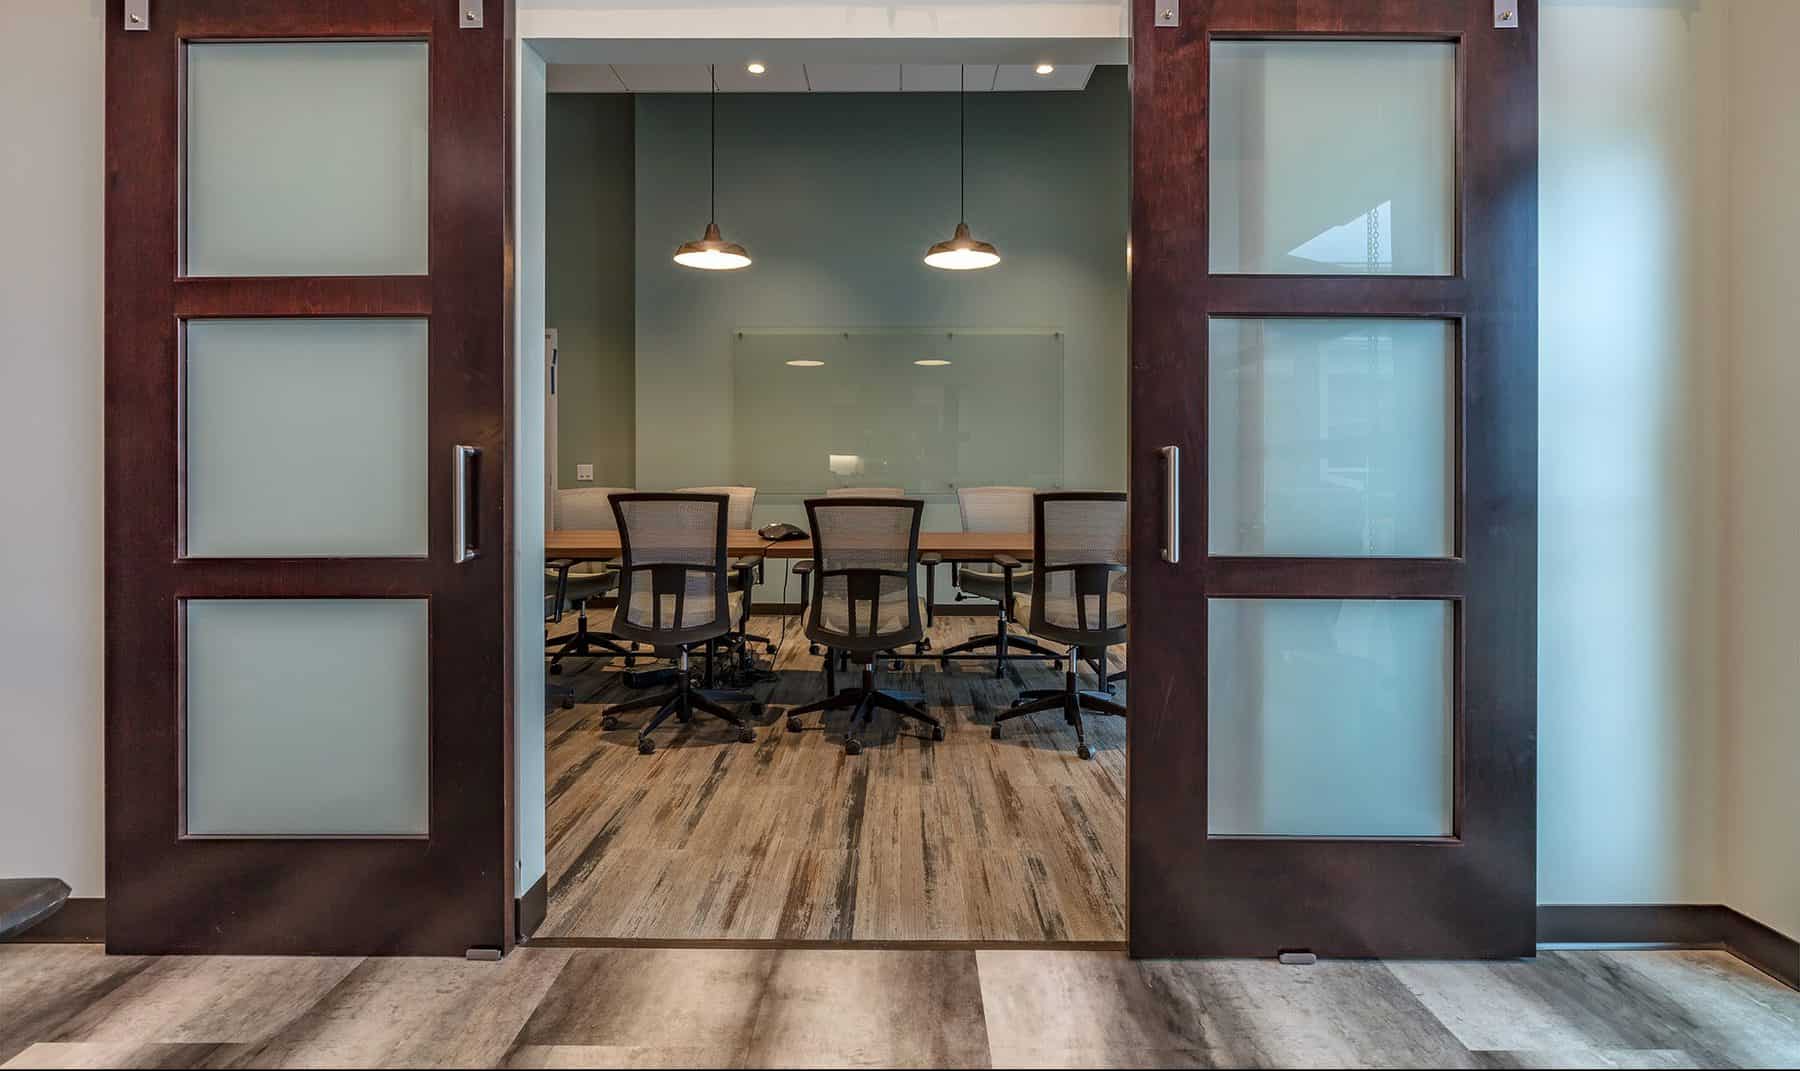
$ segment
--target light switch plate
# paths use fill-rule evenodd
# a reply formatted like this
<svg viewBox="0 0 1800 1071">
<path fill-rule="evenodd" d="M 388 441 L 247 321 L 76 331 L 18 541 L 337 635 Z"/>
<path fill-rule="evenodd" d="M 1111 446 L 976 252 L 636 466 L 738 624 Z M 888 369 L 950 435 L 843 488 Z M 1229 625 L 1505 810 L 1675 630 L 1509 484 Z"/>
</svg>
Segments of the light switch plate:
<svg viewBox="0 0 1800 1071">
<path fill-rule="evenodd" d="M 576 477 L 577 481 L 590 482 L 594 479 L 594 470 L 592 464 L 577 464 L 576 469 Z"/>
<path fill-rule="evenodd" d="M 1519 26 L 1518 13 L 1518 0 L 1495 0 L 1494 15 L 1494 27 L 1499 28 L 1515 29 Z"/>
</svg>

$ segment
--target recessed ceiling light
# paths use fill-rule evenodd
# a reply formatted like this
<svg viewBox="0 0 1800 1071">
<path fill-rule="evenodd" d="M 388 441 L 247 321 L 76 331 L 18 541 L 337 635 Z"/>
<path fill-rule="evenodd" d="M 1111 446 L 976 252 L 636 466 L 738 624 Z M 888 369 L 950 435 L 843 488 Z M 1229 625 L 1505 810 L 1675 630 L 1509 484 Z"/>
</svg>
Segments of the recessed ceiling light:
<svg viewBox="0 0 1800 1071">
<path fill-rule="evenodd" d="M 1035 74 L 1039 76 L 1047 76 L 1054 73 L 1055 69 L 1054 65 L 1047 63 L 1040 63 L 1035 68 Z"/>
<path fill-rule="evenodd" d="M 938 367 L 950 365 L 952 362 L 945 359 L 920 359 L 913 362 L 915 365 L 925 367 Z"/>
<path fill-rule="evenodd" d="M 807 368 L 824 366 L 824 362 L 819 360 L 805 359 L 796 359 L 784 362 L 789 366 Z"/>
<path fill-rule="evenodd" d="M 766 71 L 766 67 L 761 61 L 753 61 L 748 64 L 746 69 L 749 74 L 755 76 L 762 76 Z"/>
</svg>

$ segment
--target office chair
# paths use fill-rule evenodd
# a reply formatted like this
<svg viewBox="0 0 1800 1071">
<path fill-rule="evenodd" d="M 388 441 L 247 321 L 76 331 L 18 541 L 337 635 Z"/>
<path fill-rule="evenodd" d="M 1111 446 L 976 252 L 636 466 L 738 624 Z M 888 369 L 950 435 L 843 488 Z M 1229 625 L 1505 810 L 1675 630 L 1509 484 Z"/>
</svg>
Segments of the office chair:
<svg viewBox="0 0 1800 1071">
<path fill-rule="evenodd" d="M 952 660 L 994 660 L 996 677 L 1003 677 L 1009 658 L 1059 660 L 1063 656 L 1027 637 L 1009 635 L 1010 592 L 1015 595 L 1030 590 L 1030 575 L 1015 575 L 1022 564 L 1008 555 L 979 562 L 958 562 L 954 573 L 958 602 L 967 597 L 991 599 L 998 605 L 995 633 L 955 644 L 940 653 L 941 664 L 947 668 Z M 1032 530 L 1035 490 L 1028 487 L 992 486 L 959 488 L 957 494 L 964 532 L 1019 532 Z M 987 647 L 995 648 L 993 655 L 971 653 Z"/>
<path fill-rule="evenodd" d="M 1093 756 L 1085 738 L 1083 713 L 1126 716 L 1126 708 L 1105 691 L 1079 689 L 1077 678 L 1079 662 L 1086 659 L 1095 669 L 1101 689 L 1107 689 L 1106 647 L 1125 642 L 1127 631 L 1127 569 L 1126 547 L 1129 518 L 1126 494 L 1107 492 L 1053 492 L 1034 495 L 1034 555 L 1031 591 L 1016 597 L 1019 613 L 1033 635 L 1070 646 L 1063 689 L 1026 689 L 1009 710 L 997 716 L 990 735 L 999 740 L 1002 722 L 1042 711 L 1060 709 L 1077 734 L 1077 754 L 1084 760 Z"/>
<path fill-rule="evenodd" d="M 877 707 L 930 725 L 934 741 L 944 739 L 942 723 L 921 708 L 922 695 L 877 689 L 874 682 L 875 659 L 886 651 L 924 636 L 917 586 L 918 548 L 923 502 L 917 499 L 831 496 L 806 500 L 805 505 L 814 541 L 815 557 L 806 570 L 812 577 L 805 627 L 809 640 L 824 646 L 828 698 L 791 710 L 786 724 L 790 733 L 802 730 L 801 715 L 843 708 L 853 709 L 844 740 L 845 754 L 858 755 L 862 749 L 857 726 L 870 720 Z M 839 650 L 856 654 L 863 665 L 860 686 L 836 691 L 836 656 Z"/>
<path fill-rule="evenodd" d="M 546 563 L 545 574 L 547 594 L 553 587 L 559 600 L 555 620 L 560 622 L 563 609 L 574 606 L 577 616 L 576 628 L 569 636 L 546 640 L 550 674 L 561 674 L 563 659 L 573 657 L 622 657 L 626 666 L 634 664 L 634 651 L 617 642 L 618 637 L 589 629 L 588 601 L 606 597 L 615 589 L 618 577 L 612 563 L 559 558 Z M 610 494 L 630 492 L 629 488 L 597 487 L 591 488 L 560 489 L 556 492 L 554 521 L 557 529 L 616 530 L 616 524 L 609 501 Z"/>
<path fill-rule="evenodd" d="M 619 599 L 612 630 L 619 637 L 678 652 L 675 690 L 631 700 L 607 709 L 601 723 L 605 729 L 617 728 L 619 713 L 654 706 L 657 711 L 638 733 L 638 751 L 647 755 L 656 749 L 650 734 L 672 714 L 686 723 L 697 709 L 735 726 L 739 742 L 754 742 L 754 729 L 723 703 L 749 703 L 753 714 L 762 706 L 748 693 L 691 687 L 688 652 L 693 644 L 706 644 L 709 655 L 714 642 L 731 631 L 746 594 L 729 590 L 727 523 L 728 496 L 669 493 L 630 493 L 611 496 L 620 534 Z"/>
<path fill-rule="evenodd" d="M 895 487 L 838 487 L 826 489 L 823 493 L 826 497 L 860 497 L 894 499 L 905 497 L 904 489 Z M 796 562 L 792 568 L 793 572 L 802 576 L 802 605 L 806 604 L 806 574 L 811 568 L 811 560 L 802 560 Z M 809 642 L 809 653 L 816 655 L 820 653 L 820 645 L 815 642 Z M 922 637 L 919 651 L 930 645 L 928 638 Z M 931 608 L 927 605 L 927 617 Z"/>
<path fill-rule="evenodd" d="M 725 494 L 730 500 L 727 525 L 730 530 L 752 529 L 757 488 L 749 486 L 703 486 L 678 488 L 677 493 L 696 494 Z M 733 570 L 730 581 L 731 589 L 749 594 L 756 584 L 765 578 L 765 565 L 761 554 L 738 559 L 739 568 Z M 748 662 L 747 643 L 752 642 L 762 643 L 769 654 L 777 653 L 777 645 L 770 637 L 747 632 L 751 601 L 747 597 L 743 602 L 743 620 L 739 622 L 737 632 L 740 638 L 739 653 L 744 662 Z M 754 576 L 741 567 L 754 565 Z"/>
<path fill-rule="evenodd" d="M 563 607 L 562 596 L 563 583 L 556 583 L 546 592 L 544 606 L 544 620 L 547 626 L 561 621 Z M 575 703 L 573 686 L 552 682 L 546 682 L 547 697 L 554 697 L 562 709 L 572 709 Z"/>
</svg>

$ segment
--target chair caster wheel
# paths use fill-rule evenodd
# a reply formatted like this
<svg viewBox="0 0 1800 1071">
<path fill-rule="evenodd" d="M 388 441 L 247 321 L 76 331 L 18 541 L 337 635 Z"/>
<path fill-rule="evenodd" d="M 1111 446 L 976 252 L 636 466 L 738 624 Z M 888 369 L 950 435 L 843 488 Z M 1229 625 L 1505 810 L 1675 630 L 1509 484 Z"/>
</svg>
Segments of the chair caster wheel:
<svg viewBox="0 0 1800 1071">
<path fill-rule="evenodd" d="M 553 663 L 548 667 L 548 672 L 552 675 L 561 675 L 563 668 L 559 663 Z"/>
<path fill-rule="evenodd" d="M 816 656 L 820 653 L 819 645 L 815 643 L 809 643 L 808 648 L 809 654 Z"/>
<path fill-rule="evenodd" d="M 934 741 L 943 741 L 945 738 L 945 729 L 940 725 L 932 728 L 931 736 Z"/>
<path fill-rule="evenodd" d="M 859 755 L 862 751 L 862 743 L 854 738 L 845 740 L 844 749 L 846 755 L 853 756 Z"/>
<path fill-rule="evenodd" d="M 572 695 L 562 696 L 559 702 L 562 709 L 573 709 L 575 702 Z"/>
<path fill-rule="evenodd" d="M 1078 757 L 1084 760 L 1091 760 L 1093 753 L 1089 745 L 1083 744 L 1078 746 L 1077 751 Z"/>
<path fill-rule="evenodd" d="M 925 638 L 918 643 L 917 648 L 920 653 L 931 650 L 932 648 L 932 642 L 929 638 Z"/>
<path fill-rule="evenodd" d="M 779 649 L 778 645 L 772 641 L 765 645 L 767 653 L 773 655 L 778 653 Z"/>
<path fill-rule="evenodd" d="M 642 755 L 647 755 L 652 754 L 655 750 L 655 745 L 652 740 L 645 738 L 640 738 L 637 745 L 638 752 Z"/>
<path fill-rule="evenodd" d="M 889 662 L 888 666 L 889 670 L 897 672 L 902 670 L 904 667 L 903 661 L 897 659 Z"/>
<path fill-rule="evenodd" d="M 623 665 L 627 668 L 632 668 L 635 664 L 635 660 L 633 656 L 628 655 L 623 658 Z"/>
<path fill-rule="evenodd" d="M 786 725 L 788 733 L 797 733 L 801 732 L 803 727 L 801 721 L 798 717 L 791 717 L 787 719 Z"/>
<path fill-rule="evenodd" d="M 990 728 L 990 737 L 993 739 L 998 740 L 1002 738 L 1002 733 L 1000 725 L 996 724 Z"/>
<path fill-rule="evenodd" d="M 741 743 L 754 743 L 756 739 L 755 731 L 747 726 L 739 728 L 737 732 L 737 740 Z"/>
<path fill-rule="evenodd" d="M 682 711 L 676 714 L 677 720 L 682 723 L 688 723 L 692 721 L 692 715 L 690 712 Z"/>
<path fill-rule="evenodd" d="M 1002 665 L 1001 667 L 997 667 L 993 674 L 995 679 L 1004 679 L 1005 675 L 1005 669 Z"/>
<path fill-rule="evenodd" d="M 604 715 L 601 721 L 602 728 L 607 731 L 616 730 L 619 726 L 619 720 L 616 716 L 610 715 Z"/>
</svg>

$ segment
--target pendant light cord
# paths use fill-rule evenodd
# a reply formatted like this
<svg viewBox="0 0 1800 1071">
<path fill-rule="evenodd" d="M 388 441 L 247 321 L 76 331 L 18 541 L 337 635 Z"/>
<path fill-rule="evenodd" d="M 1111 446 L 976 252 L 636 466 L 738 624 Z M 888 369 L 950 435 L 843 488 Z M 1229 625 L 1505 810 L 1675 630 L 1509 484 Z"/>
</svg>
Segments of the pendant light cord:
<svg viewBox="0 0 1800 1071">
<path fill-rule="evenodd" d="M 959 222 L 966 222 L 966 66 L 959 65 Z"/>
<path fill-rule="evenodd" d="M 709 95 L 709 196 L 711 221 L 716 222 L 717 213 L 716 208 L 716 96 L 717 92 L 716 73 L 716 65 L 709 65 L 710 90 Z"/>
</svg>

